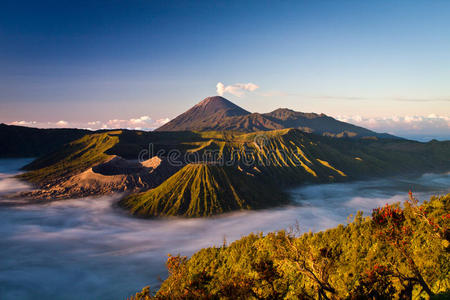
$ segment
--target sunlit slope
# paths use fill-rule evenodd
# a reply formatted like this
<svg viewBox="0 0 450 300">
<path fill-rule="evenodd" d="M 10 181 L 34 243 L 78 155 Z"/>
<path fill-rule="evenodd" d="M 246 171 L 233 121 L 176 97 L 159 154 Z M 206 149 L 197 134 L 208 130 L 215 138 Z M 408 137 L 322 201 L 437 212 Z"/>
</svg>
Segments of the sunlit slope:
<svg viewBox="0 0 450 300">
<path fill-rule="evenodd" d="M 107 160 L 111 156 L 104 153 L 109 149 L 119 142 L 118 135 L 122 132 L 119 131 L 104 133 L 98 133 L 87 135 L 77 140 L 65 145 L 59 150 L 34 161 L 24 168 L 30 171 L 21 175 L 20 177 L 41 186 L 48 185 L 53 185 L 68 177 L 78 174 L 93 166 L 101 163 Z"/>
<path fill-rule="evenodd" d="M 418 174 L 426 172 L 448 172 L 450 168 L 450 142 L 435 142 L 423 143 L 405 140 L 388 140 L 338 139 L 306 133 L 297 129 L 283 129 L 270 131 L 246 133 L 228 131 L 190 132 L 148 132 L 123 130 L 91 134 L 68 144 L 59 150 L 35 161 L 25 168 L 30 171 L 20 176 L 41 187 L 44 192 L 35 193 L 31 196 L 46 195 L 48 199 L 54 199 L 57 193 L 62 199 L 75 196 L 100 195 L 107 191 L 143 192 L 150 188 L 158 188 L 132 198 L 133 202 L 124 202 L 134 213 L 144 215 L 181 215 L 192 216 L 209 215 L 237 209 L 254 208 L 278 204 L 278 191 L 282 188 L 313 182 L 333 182 L 403 174 Z M 114 158 L 128 166 L 138 164 L 139 168 L 127 168 L 121 173 L 99 172 L 97 166 Z M 152 158 L 164 161 L 164 168 L 159 172 L 138 163 Z M 112 176 L 120 176 L 120 185 L 111 185 L 119 180 Z M 235 190 L 241 191 L 236 197 Z"/>
<path fill-rule="evenodd" d="M 120 205 L 130 210 L 133 214 L 141 216 L 171 216 L 178 215 L 192 217 L 208 216 L 236 210 L 253 209 L 280 205 L 287 202 L 286 196 L 277 188 L 260 180 L 256 180 L 252 175 L 246 174 L 233 167 L 226 167 L 200 163 L 198 164 L 188 164 L 156 188 L 143 193 L 133 194 L 121 200 Z"/>
<path fill-rule="evenodd" d="M 180 133 L 176 132 L 166 133 L 158 133 L 135 131 L 119 130 L 89 134 L 79 139 L 64 145 L 58 150 L 37 159 L 23 168 L 27 172 L 21 175 L 20 177 L 41 186 L 53 185 L 58 184 L 72 176 L 79 174 L 88 169 L 106 161 L 116 155 L 129 159 L 137 160 L 140 152 L 144 150 L 148 150 L 149 145 L 156 145 L 155 152 L 162 150 L 168 151 L 169 149 L 173 149 L 175 144 L 177 149 L 183 149 L 186 147 L 180 142 L 183 140 L 188 141 L 194 138 L 198 140 L 197 134 L 191 133 Z M 151 158 L 148 154 L 147 156 L 141 157 L 145 160 Z"/>
<path fill-rule="evenodd" d="M 267 177 L 284 185 L 296 184 L 308 181 L 320 182 L 333 181 L 409 173 L 449 171 L 450 167 L 450 142 L 438 142 L 422 143 L 404 140 L 367 140 L 337 139 L 305 133 L 296 129 L 285 129 L 266 132 L 260 132 L 244 134 L 212 132 L 202 132 L 203 141 L 190 143 L 189 156 L 200 160 L 217 161 L 233 164 L 254 175 Z"/>
<path fill-rule="evenodd" d="M 105 161 L 113 155 L 131 159 L 147 159 L 159 153 L 164 157 L 171 151 L 175 151 L 179 154 L 174 164 L 184 165 L 190 163 L 206 162 L 238 167 L 244 172 L 258 176 L 264 175 L 265 177 L 282 176 L 278 179 L 298 181 L 305 179 L 313 180 L 322 179 L 327 180 L 332 177 L 345 177 L 331 167 L 326 167 L 316 161 L 316 157 L 309 152 L 311 147 L 318 147 L 312 142 L 311 135 L 305 134 L 298 130 L 276 130 L 262 134 L 256 133 L 246 134 L 230 132 L 157 132 L 115 131 L 91 134 L 64 146 L 60 150 L 40 158 L 24 168 L 30 171 L 21 176 L 40 185 L 56 183 L 65 178 L 75 175 Z M 140 156 L 150 149 L 154 152 L 148 153 L 148 157 Z M 323 155 L 317 158 L 326 160 Z"/>
<path fill-rule="evenodd" d="M 443 171 L 450 169 L 450 142 L 436 142 L 422 143 L 404 140 L 369 140 L 337 139 L 305 133 L 296 129 L 284 129 L 262 132 L 248 133 L 228 132 L 162 132 L 116 131 L 91 134 L 68 144 L 59 150 L 35 161 L 25 168 L 30 171 L 22 177 L 36 183 L 45 184 L 58 181 L 63 177 L 72 176 L 106 160 L 112 154 L 128 159 L 148 159 L 155 155 L 167 156 L 175 150 L 178 154 L 174 163 L 182 166 L 190 163 L 207 162 L 237 167 L 247 173 L 268 178 L 285 185 L 301 183 L 307 181 L 321 182 L 352 179 L 364 177 L 393 175 L 406 172 Z"/>
<path fill-rule="evenodd" d="M 306 181 L 332 181 L 346 179 L 347 175 L 343 172 L 331 166 L 325 166 L 317 161 L 317 158 L 328 159 L 322 155 L 317 155 L 312 153 L 313 148 L 319 147 L 313 140 L 314 136 L 304 133 L 298 130 L 285 129 L 261 133 L 254 133 L 237 135 L 223 140 L 211 139 L 207 142 L 203 142 L 197 143 L 195 148 L 189 150 L 190 153 L 189 157 L 200 158 L 200 160 L 235 165 L 245 173 L 251 174 L 257 177 L 261 177 L 275 181 L 286 185 L 290 183 L 298 183 Z"/>
</svg>

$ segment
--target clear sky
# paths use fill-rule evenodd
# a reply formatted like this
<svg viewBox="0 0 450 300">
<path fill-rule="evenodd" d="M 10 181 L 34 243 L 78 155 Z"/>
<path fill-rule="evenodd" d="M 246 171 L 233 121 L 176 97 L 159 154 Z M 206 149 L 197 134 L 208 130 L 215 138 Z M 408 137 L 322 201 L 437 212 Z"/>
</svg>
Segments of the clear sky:
<svg viewBox="0 0 450 300">
<path fill-rule="evenodd" d="M 233 1 L 113 1 L 42 1 L 0 0 L 0 122 L 46 127 L 130 127 L 151 128 L 181 113 L 205 97 L 220 93 L 249 111 L 266 112 L 282 107 L 309 112 L 320 112 L 377 130 L 406 135 L 424 135 L 450 138 L 450 1 Z"/>
</svg>

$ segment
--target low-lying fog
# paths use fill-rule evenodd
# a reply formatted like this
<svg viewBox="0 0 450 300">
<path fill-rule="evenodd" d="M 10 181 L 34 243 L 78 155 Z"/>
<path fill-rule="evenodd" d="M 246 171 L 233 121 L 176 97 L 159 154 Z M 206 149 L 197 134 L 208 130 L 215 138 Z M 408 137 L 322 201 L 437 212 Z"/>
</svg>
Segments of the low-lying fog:
<svg viewBox="0 0 450 300">
<path fill-rule="evenodd" d="M 230 242 L 252 232 L 265 232 L 287 228 L 298 222 L 302 231 L 320 231 L 348 221 L 348 216 L 360 210 L 370 213 L 372 208 L 388 203 L 405 200 L 409 189 L 413 190 L 419 198 L 426 199 L 433 194 L 450 192 L 450 174 L 426 174 L 419 178 L 398 178 L 335 184 L 305 186 L 291 190 L 294 199 L 301 205 L 261 211 L 235 213 L 208 219 L 180 219 L 146 220 L 128 217 L 124 212 L 112 206 L 119 196 L 68 200 L 42 205 L 0 206 L 0 299 L 123 299 L 139 290 L 146 285 L 157 287 L 166 274 L 164 263 L 168 253 L 190 255 L 202 247 L 221 245 L 225 239 Z M 23 183 L 8 177 L 28 160 L 0 160 L 0 194 L 27 187 Z"/>
</svg>

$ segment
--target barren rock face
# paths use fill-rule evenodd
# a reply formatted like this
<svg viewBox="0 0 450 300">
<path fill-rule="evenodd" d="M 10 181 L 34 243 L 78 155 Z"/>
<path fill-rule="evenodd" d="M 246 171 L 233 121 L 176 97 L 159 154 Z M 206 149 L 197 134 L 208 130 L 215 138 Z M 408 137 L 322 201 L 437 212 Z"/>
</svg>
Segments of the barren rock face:
<svg viewBox="0 0 450 300">
<path fill-rule="evenodd" d="M 155 156 L 151 158 L 142 162 L 141 163 L 142 166 L 146 168 L 156 169 L 156 168 L 160 166 L 163 161 L 160 157 L 156 156 Z"/>
<path fill-rule="evenodd" d="M 111 159 L 107 161 L 96 166 L 92 167 L 92 171 L 98 174 L 105 175 L 122 175 L 133 174 L 141 172 L 143 168 L 141 164 L 135 161 L 126 160 L 118 156 L 114 155 Z"/>
<path fill-rule="evenodd" d="M 137 161 L 124 159 L 115 155 L 110 159 L 68 179 L 58 185 L 21 194 L 23 196 L 27 196 L 34 199 L 46 200 L 71 198 L 76 197 L 83 197 L 93 195 L 98 195 L 111 194 L 115 192 L 133 192 L 144 191 L 156 187 L 178 170 L 178 168 L 172 167 L 164 160 L 156 156 L 149 159 L 141 163 Z"/>
</svg>

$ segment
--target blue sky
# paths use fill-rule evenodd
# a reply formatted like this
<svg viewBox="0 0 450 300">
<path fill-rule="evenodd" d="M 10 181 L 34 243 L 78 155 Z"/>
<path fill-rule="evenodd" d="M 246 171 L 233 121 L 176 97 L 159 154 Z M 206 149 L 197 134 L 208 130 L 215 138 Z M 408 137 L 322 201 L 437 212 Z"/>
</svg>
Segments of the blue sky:
<svg viewBox="0 0 450 300">
<path fill-rule="evenodd" d="M 205 97 L 217 94 L 216 86 L 220 81 L 225 87 L 224 96 L 250 111 L 267 112 L 283 106 L 302 111 L 321 112 L 377 130 L 412 135 L 449 136 L 450 129 L 450 1 L 196 1 L 192 3 L 185 1 L 16 1 L 0 1 L 0 122 L 25 124 L 30 126 L 51 127 L 71 126 L 96 128 L 103 126 L 140 127 L 145 128 L 154 127 L 165 119 L 174 117 Z M 241 87 L 249 82 L 258 88 L 250 90 Z"/>
</svg>

